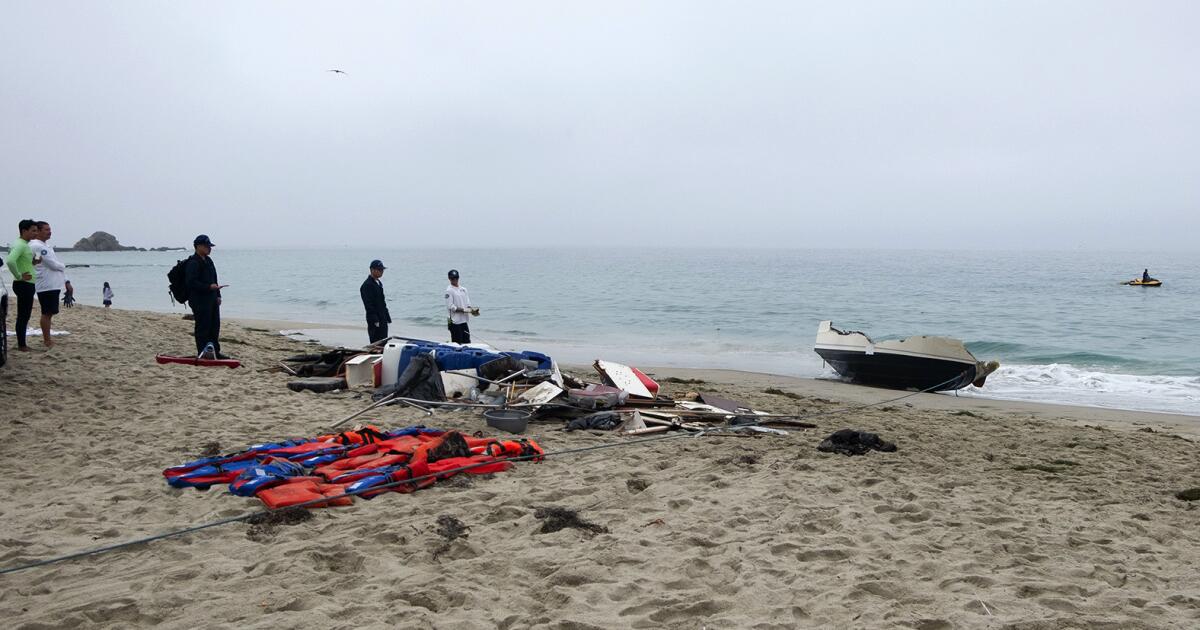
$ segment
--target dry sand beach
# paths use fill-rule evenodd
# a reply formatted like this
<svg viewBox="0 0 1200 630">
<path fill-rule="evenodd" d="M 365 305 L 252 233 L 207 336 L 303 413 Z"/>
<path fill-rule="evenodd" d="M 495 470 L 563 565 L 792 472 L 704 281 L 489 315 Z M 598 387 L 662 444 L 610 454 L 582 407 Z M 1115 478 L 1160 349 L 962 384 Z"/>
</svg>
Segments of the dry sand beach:
<svg viewBox="0 0 1200 630">
<path fill-rule="evenodd" d="M 0 613 L 11 628 L 359 628 L 363 627 L 500 628 L 1183 628 L 1200 626 L 1199 511 L 1173 495 L 1200 485 L 1194 418 L 918 394 L 896 402 L 814 419 L 819 429 L 791 431 L 788 436 L 679 438 L 524 464 L 492 477 L 457 478 L 410 495 L 389 494 L 345 508 L 314 510 L 311 518 L 294 524 L 228 524 L 191 535 L 0 576 Z M 171 490 L 160 472 L 209 450 L 234 451 L 261 440 L 314 435 L 367 402 L 365 393 L 299 394 L 285 389 L 286 375 L 266 369 L 308 347 L 257 326 L 225 324 L 225 351 L 246 361 L 240 370 L 155 365 L 154 353 L 191 348 L 190 323 L 170 315 L 79 307 L 58 315 L 54 326 L 71 331 L 53 350 L 16 354 L 0 372 L 0 408 L 6 435 L 0 446 L 0 566 L 4 568 L 258 510 L 261 504 L 222 491 Z M 669 394 L 707 390 L 778 413 L 810 413 L 896 398 L 901 393 L 832 383 L 716 370 L 653 370 L 658 377 L 704 381 L 666 384 Z M 848 427 L 878 432 L 900 450 L 855 457 L 818 453 L 816 446 L 829 432 Z M 388 428 L 412 424 L 487 432 L 480 417 L 462 411 L 426 417 L 411 409 L 389 407 L 369 419 Z M 597 432 L 562 433 L 557 423 L 536 423 L 530 429 L 547 451 L 633 440 Z M 539 507 L 571 508 L 595 527 L 542 533 Z"/>
</svg>

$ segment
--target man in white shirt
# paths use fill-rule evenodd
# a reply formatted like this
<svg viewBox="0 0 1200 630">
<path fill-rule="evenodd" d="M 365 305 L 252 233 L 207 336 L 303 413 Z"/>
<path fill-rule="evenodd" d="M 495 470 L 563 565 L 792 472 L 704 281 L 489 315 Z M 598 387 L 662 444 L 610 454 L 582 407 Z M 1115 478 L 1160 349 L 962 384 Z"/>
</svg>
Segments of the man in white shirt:
<svg viewBox="0 0 1200 630">
<path fill-rule="evenodd" d="M 58 260 L 53 248 L 46 243 L 53 235 L 49 222 L 37 221 L 37 237 L 29 242 L 30 247 L 36 257 L 41 257 L 41 262 L 35 265 L 35 286 L 41 310 L 40 325 L 43 335 L 43 342 L 46 347 L 54 346 L 51 337 L 51 320 L 59 311 L 59 299 L 66 282 L 66 266 Z"/>
<path fill-rule="evenodd" d="M 446 290 L 445 296 L 448 312 L 448 325 L 452 342 L 462 344 L 470 344 L 470 333 L 468 325 L 469 315 L 479 315 L 479 309 L 471 306 L 467 290 L 459 285 L 459 272 L 453 269 L 448 272 L 450 284 Z"/>
</svg>

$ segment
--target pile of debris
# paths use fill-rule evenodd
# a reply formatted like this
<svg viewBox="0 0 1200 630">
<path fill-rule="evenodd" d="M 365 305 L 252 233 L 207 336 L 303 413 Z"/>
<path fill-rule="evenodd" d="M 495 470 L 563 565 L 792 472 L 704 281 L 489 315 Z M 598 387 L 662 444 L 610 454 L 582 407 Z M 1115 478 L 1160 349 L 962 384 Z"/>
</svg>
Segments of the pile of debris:
<svg viewBox="0 0 1200 630">
<path fill-rule="evenodd" d="M 692 392 L 678 400 L 665 395 L 657 382 L 636 367 L 599 359 L 592 364 L 597 376 L 594 382 L 563 373 L 552 358 L 536 351 L 500 352 L 484 344 L 459 345 L 404 338 L 391 338 L 379 353 L 338 351 L 304 358 L 310 363 L 287 366 L 287 370 L 296 375 L 324 377 L 334 388 L 366 384 L 376 385 L 372 397 L 375 404 L 347 418 L 342 423 L 380 405 L 403 404 L 431 413 L 438 408 L 482 410 L 489 425 L 506 431 L 523 432 L 529 419 L 549 419 L 565 421 L 567 430 L 612 430 L 624 435 L 642 435 L 676 430 L 699 432 L 721 427 L 742 432 L 781 433 L 778 427 L 815 428 L 795 416 L 770 414 L 754 410 L 749 405 L 708 393 Z M 294 389 L 302 382 L 314 383 L 303 388 L 321 391 L 316 379 L 308 378 L 288 384 Z"/>
</svg>

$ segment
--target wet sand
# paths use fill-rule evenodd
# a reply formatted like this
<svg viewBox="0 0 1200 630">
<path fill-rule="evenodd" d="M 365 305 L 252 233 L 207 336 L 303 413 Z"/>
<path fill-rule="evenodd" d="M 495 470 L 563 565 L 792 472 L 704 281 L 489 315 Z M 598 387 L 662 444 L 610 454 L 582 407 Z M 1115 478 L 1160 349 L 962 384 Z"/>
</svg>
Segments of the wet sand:
<svg viewBox="0 0 1200 630">
<path fill-rule="evenodd" d="M 1180 628 L 1200 625 L 1197 511 L 1174 493 L 1200 485 L 1194 425 L 1188 417 L 921 394 L 864 408 L 812 417 L 817 429 L 790 431 L 787 436 L 674 438 L 641 443 L 602 432 L 561 432 L 561 422 L 535 422 L 529 431 L 548 451 L 621 442 L 626 447 L 553 458 L 490 477 L 458 478 L 410 495 L 389 494 L 348 507 L 313 511 L 311 520 L 275 526 L 235 523 L 168 540 L 0 577 L 0 612 L 13 628 L 129 627 L 742 628 L 846 627 L 983 628 Z M 280 358 L 313 348 L 273 333 L 277 326 L 225 324 L 225 351 L 246 361 L 236 370 L 154 364 L 154 353 L 190 349 L 190 323 L 170 315 L 77 306 L 55 318 L 56 327 L 71 331 L 54 349 L 14 355 L 0 373 L 0 423 L 8 432 L 0 447 L 0 568 L 255 511 L 259 502 L 213 491 L 169 489 L 160 471 L 214 448 L 231 452 L 254 442 L 315 434 L 369 402 L 366 393 L 293 394 L 273 367 Z M 651 369 L 671 394 L 706 390 L 778 413 L 817 414 L 896 398 L 904 393 L 828 382 L 719 370 Z M 431 418 L 410 409 L 389 407 L 363 418 L 388 428 L 415 424 L 491 434 L 477 414 L 440 412 Z M 820 440 L 841 427 L 873 431 L 898 445 L 898 452 L 848 457 L 817 452 Z M 541 534 L 543 507 L 569 508 L 604 531 L 572 528 Z M 467 527 L 457 538 L 437 521 L 451 516 Z"/>
</svg>

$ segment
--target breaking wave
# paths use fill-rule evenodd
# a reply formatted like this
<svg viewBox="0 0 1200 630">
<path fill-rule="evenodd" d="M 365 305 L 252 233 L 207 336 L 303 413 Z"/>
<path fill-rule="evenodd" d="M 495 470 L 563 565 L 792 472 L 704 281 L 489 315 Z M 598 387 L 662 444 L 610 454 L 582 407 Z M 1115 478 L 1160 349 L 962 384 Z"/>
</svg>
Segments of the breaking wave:
<svg viewBox="0 0 1200 630">
<path fill-rule="evenodd" d="M 960 391 L 966 395 L 990 398 L 1067 404 L 1195 415 L 1200 415 L 1200 376 L 1137 375 L 1095 371 L 1067 364 L 1054 363 L 1045 365 L 1012 364 L 1003 366 L 989 377 L 983 389 L 968 388 Z"/>
</svg>

